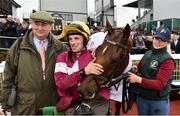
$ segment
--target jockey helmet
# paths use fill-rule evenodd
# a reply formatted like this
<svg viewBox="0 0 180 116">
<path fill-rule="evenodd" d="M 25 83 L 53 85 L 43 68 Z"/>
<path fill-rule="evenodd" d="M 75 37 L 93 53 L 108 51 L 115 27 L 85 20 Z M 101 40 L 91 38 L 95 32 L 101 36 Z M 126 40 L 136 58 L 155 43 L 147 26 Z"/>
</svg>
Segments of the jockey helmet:
<svg viewBox="0 0 180 116">
<path fill-rule="evenodd" d="M 66 35 L 77 34 L 81 34 L 85 37 L 87 41 L 89 40 L 90 32 L 89 28 L 84 22 L 80 21 L 75 21 L 73 22 L 64 28 L 64 31 Z"/>
</svg>

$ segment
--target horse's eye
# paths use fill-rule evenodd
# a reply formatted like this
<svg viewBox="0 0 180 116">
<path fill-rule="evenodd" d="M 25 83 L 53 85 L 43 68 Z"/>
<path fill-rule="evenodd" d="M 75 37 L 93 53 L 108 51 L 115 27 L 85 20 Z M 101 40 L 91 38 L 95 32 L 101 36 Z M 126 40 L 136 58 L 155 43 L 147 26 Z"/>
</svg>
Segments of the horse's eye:
<svg viewBox="0 0 180 116">
<path fill-rule="evenodd" d="M 117 63 L 117 60 L 114 60 L 110 63 L 113 64 Z"/>
</svg>

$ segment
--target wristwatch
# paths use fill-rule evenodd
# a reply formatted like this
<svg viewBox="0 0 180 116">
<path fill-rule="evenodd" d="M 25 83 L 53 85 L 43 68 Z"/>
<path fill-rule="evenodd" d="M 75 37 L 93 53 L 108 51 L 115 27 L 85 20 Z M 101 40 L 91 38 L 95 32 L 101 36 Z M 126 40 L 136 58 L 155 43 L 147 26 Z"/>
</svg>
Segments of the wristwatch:
<svg viewBox="0 0 180 116">
<path fill-rule="evenodd" d="M 80 72 L 79 72 L 81 77 L 82 77 L 86 76 L 85 71 L 84 69 L 81 69 Z"/>
</svg>

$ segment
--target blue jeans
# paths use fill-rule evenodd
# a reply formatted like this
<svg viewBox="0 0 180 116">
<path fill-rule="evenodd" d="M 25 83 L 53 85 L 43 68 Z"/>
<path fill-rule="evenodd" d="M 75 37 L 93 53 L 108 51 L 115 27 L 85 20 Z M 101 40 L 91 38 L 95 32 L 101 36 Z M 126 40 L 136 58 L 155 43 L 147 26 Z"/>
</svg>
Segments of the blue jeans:
<svg viewBox="0 0 180 116">
<path fill-rule="evenodd" d="M 137 96 L 136 102 L 137 100 L 137 105 L 138 115 L 168 115 L 169 113 L 169 100 L 151 100 L 140 97 L 142 96 Z"/>
</svg>

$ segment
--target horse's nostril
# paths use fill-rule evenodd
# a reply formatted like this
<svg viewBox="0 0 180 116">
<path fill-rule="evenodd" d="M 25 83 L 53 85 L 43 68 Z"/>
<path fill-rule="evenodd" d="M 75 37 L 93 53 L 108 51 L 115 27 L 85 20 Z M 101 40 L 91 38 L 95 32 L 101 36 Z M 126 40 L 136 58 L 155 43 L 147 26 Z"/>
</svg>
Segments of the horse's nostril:
<svg viewBox="0 0 180 116">
<path fill-rule="evenodd" d="M 92 93 L 90 92 L 88 92 L 88 96 L 91 97 L 92 95 Z"/>
<path fill-rule="evenodd" d="M 78 96 L 83 97 L 81 93 L 78 94 L 80 95 Z"/>
<path fill-rule="evenodd" d="M 83 97 L 83 94 L 80 90 L 79 92 L 79 96 L 82 97 Z"/>
<path fill-rule="evenodd" d="M 95 93 L 91 92 L 89 92 L 88 95 L 88 99 L 93 99 L 95 97 Z"/>
</svg>

